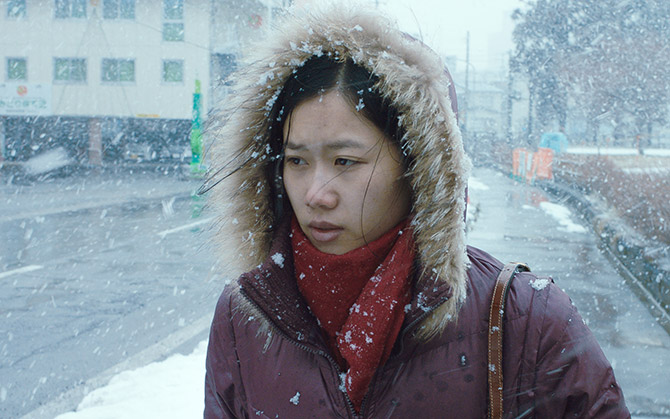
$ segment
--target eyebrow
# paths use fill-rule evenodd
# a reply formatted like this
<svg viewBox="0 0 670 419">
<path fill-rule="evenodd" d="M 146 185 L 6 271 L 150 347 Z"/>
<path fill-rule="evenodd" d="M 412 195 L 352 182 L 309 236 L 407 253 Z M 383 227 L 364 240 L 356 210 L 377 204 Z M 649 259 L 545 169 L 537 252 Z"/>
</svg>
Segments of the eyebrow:
<svg viewBox="0 0 670 419">
<path fill-rule="evenodd" d="M 325 143 L 325 148 L 333 150 L 345 149 L 346 148 L 365 149 L 364 145 L 357 141 L 353 140 L 343 139 L 345 140 L 337 140 Z M 298 144 L 294 143 L 289 140 L 286 144 L 286 148 L 295 151 L 299 151 L 308 149 L 309 147 L 303 144 Z"/>
</svg>

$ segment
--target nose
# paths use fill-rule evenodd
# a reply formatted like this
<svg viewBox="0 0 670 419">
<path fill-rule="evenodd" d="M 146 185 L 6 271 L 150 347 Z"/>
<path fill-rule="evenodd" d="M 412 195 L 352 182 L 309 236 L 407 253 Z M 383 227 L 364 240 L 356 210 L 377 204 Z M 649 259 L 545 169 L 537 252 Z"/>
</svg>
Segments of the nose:
<svg viewBox="0 0 670 419">
<path fill-rule="evenodd" d="M 330 176 L 320 171 L 316 171 L 309 181 L 310 182 L 305 197 L 305 203 L 309 208 L 332 209 L 336 207 L 338 202 L 338 196 L 335 185 L 335 180 L 330 174 Z"/>
</svg>

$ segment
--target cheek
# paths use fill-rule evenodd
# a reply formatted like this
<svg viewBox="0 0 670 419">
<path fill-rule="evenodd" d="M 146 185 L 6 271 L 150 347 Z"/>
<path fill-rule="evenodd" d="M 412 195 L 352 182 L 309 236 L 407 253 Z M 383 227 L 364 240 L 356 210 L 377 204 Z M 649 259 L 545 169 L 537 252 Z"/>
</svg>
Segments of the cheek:
<svg viewBox="0 0 670 419">
<path fill-rule="evenodd" d="M 299 199 L 300 187 L 298 179 L 293 175 L 286 173 L 282 175 L 283 179 L 284 189 L 292 206 L 296 209 L 294 204 L 297 199 Z"/>
<path fill-rule="evenodd" d="M 404 182 L 397 180 L 400 173 L 394 170 L 376 173 L 368 187 L 367 194 L 365 201 L 365 207 L 378 212 L 382 214 L 388 211 L 394 211 L 396 205 L 400 205 L 399 198 L 405 195 L 404 192 L 405 191 Z"/>
</svg>

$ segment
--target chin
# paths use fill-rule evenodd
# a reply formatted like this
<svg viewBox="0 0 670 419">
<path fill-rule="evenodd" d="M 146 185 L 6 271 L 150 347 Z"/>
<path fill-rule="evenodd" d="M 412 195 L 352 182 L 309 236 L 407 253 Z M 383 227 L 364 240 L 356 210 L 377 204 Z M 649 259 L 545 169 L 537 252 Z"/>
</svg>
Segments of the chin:
<svg viewBox="0 0 670 419">
<path fill-rule="evenodd" d="M 319 246 L 315 246 L 318 250 L 326 254 L 341 255 L 346 253 L 354 249 L 349 249 L 349 248 L 338 244 L 334 244 L 330 243 L 332 244 L 323 244 Z"/>
<path fill-rule="evenodd" d="M 345 253 L 349 250 L 345 250 L 340 248 L 336 246 L 322 246 L 319 250 L 324 253 L 329 254 L 336 255 L 340 255 Z"/>
</svg>

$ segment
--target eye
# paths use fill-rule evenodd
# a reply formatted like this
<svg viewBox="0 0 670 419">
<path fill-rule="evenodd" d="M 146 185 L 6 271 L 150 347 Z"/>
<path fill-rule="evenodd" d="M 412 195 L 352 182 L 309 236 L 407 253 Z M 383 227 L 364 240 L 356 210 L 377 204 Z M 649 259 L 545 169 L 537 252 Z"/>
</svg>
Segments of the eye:
<svg viewBox="0 0 670 419">
<path fill-rule="evenodd" d="M 357 163 L 356 161 L 344 158 L 339 158 L 335 159 L 335 165 L 340 166 L 351 166 Z"/>
<path fill-rule="evenodd" d="M 285 160 L 285 164 L 291 165 L 293 166 L 297 166 L 306 164 L 306 163 L 302 158 L 298 157 L 286 157 Z"/>
</svg>

